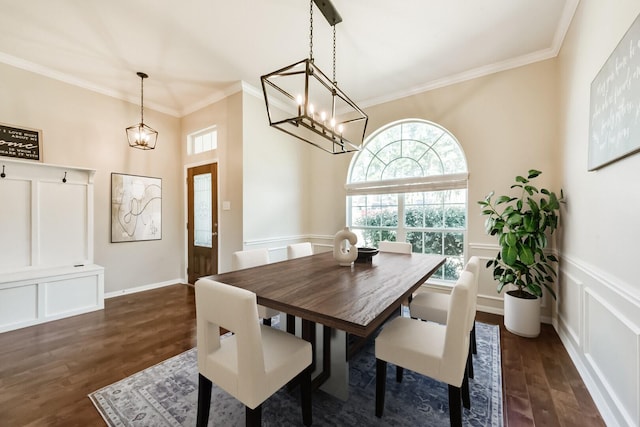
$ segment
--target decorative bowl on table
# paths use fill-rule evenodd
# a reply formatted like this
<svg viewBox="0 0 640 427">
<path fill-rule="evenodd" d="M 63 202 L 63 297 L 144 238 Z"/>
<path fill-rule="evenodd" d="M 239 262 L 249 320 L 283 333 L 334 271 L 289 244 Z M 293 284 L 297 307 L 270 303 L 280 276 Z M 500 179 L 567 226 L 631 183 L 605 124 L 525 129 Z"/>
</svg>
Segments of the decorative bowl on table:
<svg viewBox="0 0 640 427">
<path fill-rule="evenodd" d="M 372 258 L 380 251 L 376 248 L 360 247 L 357 248 L 358 252 L 356 262 L 363 263 L 368 263 L 372 262 Z"/>
</svg>

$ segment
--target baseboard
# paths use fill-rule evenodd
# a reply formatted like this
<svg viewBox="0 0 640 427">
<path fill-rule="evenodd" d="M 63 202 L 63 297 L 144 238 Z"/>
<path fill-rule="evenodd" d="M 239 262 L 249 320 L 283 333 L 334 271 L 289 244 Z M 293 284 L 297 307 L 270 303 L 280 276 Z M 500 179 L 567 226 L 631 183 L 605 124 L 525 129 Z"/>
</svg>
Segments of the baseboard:
<svg viewBox="0 0 640 427">
<path fill-rule="evenodd" d="M 136 293 L 145 291 L 164 287 L 176 284 L 187 283 L 184 278 L 177 278 L 172 280 L 161 282 L 149 284 L 132 288 L 129 288 L 111 292 L 105 293 L 104 298 L 107 299 L 124 295 Z"/>
</svg>

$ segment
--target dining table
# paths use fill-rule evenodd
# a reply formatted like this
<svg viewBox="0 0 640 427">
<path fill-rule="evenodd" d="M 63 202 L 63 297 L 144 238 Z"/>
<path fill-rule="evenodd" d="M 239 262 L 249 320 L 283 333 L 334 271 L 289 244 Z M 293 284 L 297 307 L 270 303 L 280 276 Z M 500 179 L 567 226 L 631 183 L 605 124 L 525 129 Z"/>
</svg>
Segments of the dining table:
<svg viewBox="0 0 640 427">
<path fill-rule="evenodd" d="M 344 400 L 348 399 L 349 345 L 355 341 L 363 342 L 374 334 L 393 315 L 400 312 L 401 305 L 444 264 L 446 257 L 441 255 L 412 253 L 408 254 L 381 252 L 368 259 L 345 266 L 340 265 L 333 256 L 333 252 L 328 251 L 312 255 L 214 275 L 205 278 L 249 290 L 256 294 L 258 304 L 286 313 L 287 322 L 280 322 L 281 327 L 295 334 L 293 319 L 299 317 L 300 335 L 311 342 L 314 348 L 314 385 L 327 392 Z M 324 338 L 316 344 L 316 337 L 320 332 Z"/>
</svg>

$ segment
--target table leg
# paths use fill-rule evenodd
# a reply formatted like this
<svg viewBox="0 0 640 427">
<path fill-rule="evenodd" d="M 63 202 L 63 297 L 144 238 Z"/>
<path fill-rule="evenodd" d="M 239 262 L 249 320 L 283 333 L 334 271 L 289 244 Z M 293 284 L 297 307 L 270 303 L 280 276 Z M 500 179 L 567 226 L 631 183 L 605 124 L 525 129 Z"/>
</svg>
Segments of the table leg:
<svg viewBox="0 0 640 427">
<path fill-rule="evenodd" d="M 330 350 L 330 375 L 320 388 L 324 391 L 329 393 L 345 401 L 348 399 L 349 373 L 349 363 L 347 359 L 347 336 L 346 332 L 338 330 L 330 329 L 330 338 L 329 342 Z"/>
</svg>

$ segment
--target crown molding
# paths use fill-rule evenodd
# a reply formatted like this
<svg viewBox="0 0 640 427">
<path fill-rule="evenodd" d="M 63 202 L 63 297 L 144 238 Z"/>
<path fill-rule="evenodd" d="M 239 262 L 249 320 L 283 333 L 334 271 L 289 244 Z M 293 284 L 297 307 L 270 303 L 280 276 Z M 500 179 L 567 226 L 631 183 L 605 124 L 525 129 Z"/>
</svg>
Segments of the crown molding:
<svg viewBox="0 0 640 427">
<path fill-rule="evenodd" d="M 59 72 L 51 69 L 17 57 L 0 52 L 0 62 L 12 66 L 78 87 L 107 96 L 135 104 L 139 104 L 139 99 L 127 96 L 115 91 L 110 90 L 64 73 Z M 146 101 L 144 106 L 156 111 L 176 117 L 180 117 L 180 113 L 176 110 L 151 102 Z"/>
</svg>

